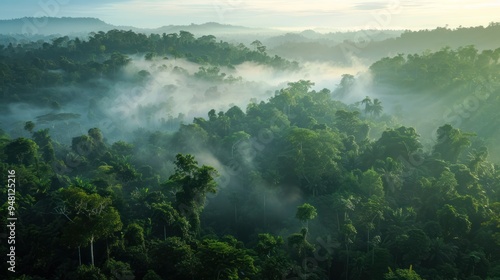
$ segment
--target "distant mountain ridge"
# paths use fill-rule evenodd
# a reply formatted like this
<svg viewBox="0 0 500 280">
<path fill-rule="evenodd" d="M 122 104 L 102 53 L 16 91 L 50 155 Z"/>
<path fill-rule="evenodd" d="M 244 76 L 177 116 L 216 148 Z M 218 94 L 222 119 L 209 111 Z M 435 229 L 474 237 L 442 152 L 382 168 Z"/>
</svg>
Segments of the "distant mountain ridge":
<svg viewBox="0 0 500 280">
<path fill-rule="evenodd" d="M 30 17 L 23 17 L 23 18 L 4 20 L 0 20 L 0 34 L 5 34 L 46 35 L 52 35 L 56 34 L 63 35 L 69 35 L 77 33 L 96 31 L 108 31 L 117 28 L 117 26 L 112 25 L 96 18 L 79 18 L 63 17 L 59 18 L 53 17 L 42 17 L 38 18 Z"/>
<path fill-rule="evenodd" d="M 309 31 L 298 34 L 289 34 L 272 38 L 264 42 L 268 47 L 269 52 L 285 58 L 300 61 L 324 61 L 326 57 L 331 61 L 343 65 L 349 65 L 360 61 L 365 64 L 370 64 L 384 57 L 393 56 L 400 54 L 419 54 L 426 51 L 436 52 L 443 48 L 448 47 L 453 49 L 473 45 L 480 51 L 487 49 L 494 50 L 500 47 L 500 23 L 491 23 L 487 26 L 463 27 L 452 29 L 440 27 L 430 30 L 426 29 L 415 31 L 406 30 L 402 32 L 395 30 L 384 30 L 373 32 L 363 30 L 355 32 L 333 33 L 324 34 L 322 39 L 310 39 L 304 34 L 317 35 Z"/>
<path fill-rule="evenodd" d="M 0 20 L 0 34 L 11 35 L 66 35 L 79 36 L 86 35 L 91 32 L 106 31 L 115 29 L 124 30 L 131 30 L 135 32 L 160 34 L 165 33 L 176 33 L 182 30 L 190 32 L 196 35 L 204 35 L 209 34 L 216 35 L 248 33 L 276 33 L 280 32 L 269 29 L 253 28 L 210 22 L 202 24 L 178 25 L 165 25 L 158 28 L 139 28 L 131 26 L 118 26 L 107 23 L 97 18 L 87 17 L 82 18 L 66 17 L 56 18 L 58 17 L 41 17 L 39 18 L 27 17 L 15 19 Z"/>
</svg>

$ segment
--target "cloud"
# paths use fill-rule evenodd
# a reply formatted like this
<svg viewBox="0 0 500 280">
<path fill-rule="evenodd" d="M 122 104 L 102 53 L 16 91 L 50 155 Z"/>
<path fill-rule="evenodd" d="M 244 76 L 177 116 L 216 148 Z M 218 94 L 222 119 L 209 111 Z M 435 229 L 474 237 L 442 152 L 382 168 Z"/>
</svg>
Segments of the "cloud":
<svg viewBox="0 0 500 280">
<path fill-rule="evenodd" d="M 387 7 L 388 6 L 387 2 L 364 2 L 354 5 L 354 9 L 359 10 L 372 10 L 383 9 Z"/>
<path fill-rule="evenodd" d="M 326 27 L 340 30 L 361 28 L 373 19 L 373 13 L 380 11 L 391 10 L 392 6 L 397 5 L 401 11 L 398 15 L 392 14 L 391 22 L 386 28 L 393 28 L 398 27 L 406 29 L 431 28 L 448 24 L 452 27 L 459 26 L 485 25 L 492 21 L 498 21 L 497 10 L 500 4 L 498 1 L 477 0 L 479 1 L 465 0 L 421 1 L 413 0 L 403 1 L 399 0 L 387 1 L 378 0 L 370 1 L 290 0 L 286 1 L 282 0 L 213 0 L 207 1 L 197 0 L 175 1 L 146 0 L 142 1 L 134 0 L 121 1 L 117 0 L 47 0 L 43 1 L 33 0 L 22 1 L 8 0 L 1 0 L 0 5 L 0 18 L 7 19 L 26 16 L 40 16 L 44 11 L 42 3 L 62 3 L 54 17 L 72 16 L 97 17 L 109 23 L 117 25 L 129 25 L 154 28 L 166 25 L 201 23 L 212 21 L 228 24 L 241 25 L 252 27 Z"/>
</svg>

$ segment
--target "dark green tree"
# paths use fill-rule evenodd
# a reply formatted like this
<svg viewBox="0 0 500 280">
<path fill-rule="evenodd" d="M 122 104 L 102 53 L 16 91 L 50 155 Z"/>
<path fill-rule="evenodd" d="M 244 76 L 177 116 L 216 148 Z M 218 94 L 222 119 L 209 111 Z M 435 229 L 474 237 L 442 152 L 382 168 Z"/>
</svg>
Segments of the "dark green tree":
<svg viewBox="0 0 500 280">
<path fill-rule="evenodd" d="M 136 223 L 133 223 L 128 225 L 125 231 L 124 236 L 125 241 L 127 246 L 139 246 L 143 247 L 145 245 L 144 240 L 144 230 L 141 226 Z"/>
<path fill-rule="evenodd" d="M 91 263 L 94 267 L 94 244 L 97 240 L 111 236 L 114 232 L 119 231 L 122 227 L 120 216 L 114 207 L 111 206 L 111 200 L 108 198 L 104 198 L 97 194 L 89 194 L 77 187 L 68 187 L 70 188 L 60 189 L 58 194 L 60 199 L 56 211 L 65 216 L 68 220 L 64 228 L 62 238 L 64 243 L 72 247 L 78 247 L 90 244 L 91 254 Z"/>
<path fill-rule="evenodd" d="M 23 138 L 17 138 L 5 146 L 4 151 L 7 157 L 7 162 L 13 164 L 22 164 L 27 165 L 36 164 L 37 160 L 38 145 L 33 141 L 29 139 Z"/>
<path fill-rule="evenodd" d="M 200 242 L 196 255 L 201 264 L 198 268 L 196 275 L 202 279 L 242 279 L 249 278 L 256 274 L 257 270 L 255 266 L 253 257 L 244 248 L 237 248 L 232 245 L 225 242 L 209 239 Z"/>
<path fill-rule="evenodd" d="M 31 121 L 27 121 L 24 126 L 24 129 L 30 133 L 32 133 L 35 126 L 35 124 Z"/>
<path fill-rule="evenodd" d="M 169 177 L 167 185 L 176 190 L 176 200 L 175 207 L 189 222 L 191 231 L 195 233 L 199 231 L 200 221 L 200 215 L 204 207 L 206 195 L 208 193 L 216 193 L 216 185 L 215 177 L 218 176 L 218 172 L 212 167 L 204 165 L 198 168 L 198 163 L 192 155 L 188 155 L 176 154 L 175 167 L 175 173 Z"/>
<path fill-rule="evenodd" d="M 466 148 L 470 146 L 471 142 L 469 138 L 475 134 L 464 133 L 448 124 L 439 127 L 437 131 L 437 142 L 433 148 L 433 154 L 441 159 L 455 163 L 458 159 L 462 151 Z"/>
<path fill-rule="evenodd" d="M 370 111 L 375 117 L 379 117 L 382 113 L 383 111 L 383 107 L 381 101 L 379 99 L 375 98 L 373 101 L 373 105 L 372 103 Z"/>
</svg>

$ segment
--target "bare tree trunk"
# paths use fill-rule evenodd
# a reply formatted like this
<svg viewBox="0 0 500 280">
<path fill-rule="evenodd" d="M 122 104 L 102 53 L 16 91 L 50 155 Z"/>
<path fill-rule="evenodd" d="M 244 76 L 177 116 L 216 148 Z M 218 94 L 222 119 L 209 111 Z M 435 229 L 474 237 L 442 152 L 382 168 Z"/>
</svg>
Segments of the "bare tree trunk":
<svg viewBox="0 0 500 280">
<path fill-rule="evenodd" d="M 107 261 L 109 261 L 110 257 L 110 252 L 108 239 L 106 237 L 106 247 Z"/>
<path fill-rule="evenodd" d="M 346 269 L 346 280 L 350 279 L 349 278 L 349 249 L 347 243 L 346 245 L 347 256 Z"/>
<path fill-rule="evenodd" d="M 79 246 L 78 245 L 78 249 L 79 263 L 80 267 L 82 265 L 81 258 L 81 249 L 80 251 L 81 247 Z"/>
<path fill-rule="evenodd" d="M 163 226 L 164 232 L 164 240 L 166 240 L 166 226 L 165 225 Z"/>
<path fill-rule="evenodd" d="M 369 249 L 370 245 L 370 230 L 368 227 L 367 232 L 367 253 L 369 253 L 370 247 Z"/>
<path fill-rule="evenodd" d="M 340 232 L 340 222 L 338 212 L 337 210 L 336 214 L 337 220 L 338 232 Z"/>
<path fill-rule="evenodd" d="M 372 266 L 374 263 L 374 252 L 375 246 L 373 246 L 372 251 Z"/>
<path fill-rule="evenodd" d="M 91 252 L 91 265 L 94 266 L 94 258 L 93 243 L 94 239 L 92 236 L 90 240 Z"/>
<path fill-rule="evenodd" d="M 265 228 L 267 228 L 267 220 L 266 205 L 266 190 L 264 190 L 264 208 L 263 206 L 264 210 L 264 220 Z"/>
</svg>

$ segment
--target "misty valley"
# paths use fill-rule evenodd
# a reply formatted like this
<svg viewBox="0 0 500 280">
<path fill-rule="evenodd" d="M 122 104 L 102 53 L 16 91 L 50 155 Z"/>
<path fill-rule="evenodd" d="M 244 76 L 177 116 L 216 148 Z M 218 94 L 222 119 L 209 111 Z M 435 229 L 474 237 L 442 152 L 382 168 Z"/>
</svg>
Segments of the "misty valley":
<svg viewBox="0 0 500 280">
<path fill-rule="evenodd" d="M 500 22 L 485 26 L 418 30 L 368 30 L 322 33 L 313 31 L 291 32 L 246 28 L 212 23 L 150 30 L 114 27 L 96 19 L 54 18 L 54 31 L 47 27 L 44 34 L 19 34 L 8 32 L 22 21 L 0 21 L 0 174 L 5 180 L 0 211 L 7 221 L 2 230 L 0 250 L 6 259 L 0 266 L 5 279 L 33 280 L 52 279 L 260 279 L 264 280 L 305 279 L 500 279 L 500 27 Z"/>
</svg>

